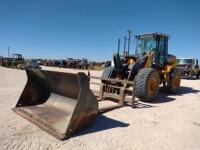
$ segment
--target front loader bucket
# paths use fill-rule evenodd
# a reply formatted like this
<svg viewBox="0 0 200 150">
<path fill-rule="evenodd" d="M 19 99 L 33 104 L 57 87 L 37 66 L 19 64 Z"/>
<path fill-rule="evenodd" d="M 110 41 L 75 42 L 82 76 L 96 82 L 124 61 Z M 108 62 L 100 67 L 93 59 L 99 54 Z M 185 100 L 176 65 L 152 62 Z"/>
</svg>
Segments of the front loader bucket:
<svg viewBox="0 0 200 150">
<path fill-rule="evenodd" d="M 73 133 L 86 127 L 95 119 L 98 111 L 98 103 L 96 98 L 92 92 L 89 87 L 89 78 L 83 73 L 74 74 L 70 73 L 54 72 L 50 71 L 31 69 L 26 70 L 28 78 L 27 83 L 18 101 L 16 107 L 12 109 L 20 115 L 38 126 L 52 135 L 59 139 L 66 139 L 70 137 Z"/>
</svg>

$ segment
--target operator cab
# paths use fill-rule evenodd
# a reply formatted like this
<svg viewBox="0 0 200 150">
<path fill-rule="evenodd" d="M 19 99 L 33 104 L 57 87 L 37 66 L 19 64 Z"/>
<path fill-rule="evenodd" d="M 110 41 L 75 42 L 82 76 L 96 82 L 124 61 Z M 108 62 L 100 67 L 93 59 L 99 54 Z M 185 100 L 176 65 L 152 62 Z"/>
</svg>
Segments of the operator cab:
<svg viewBox="0 0 200 150">
<path fill-rule="evenodd" d="M 163 68 L 165 64 L 166 60 L 166 57 L 168 53 L 168 35 L 161 33 L 147 33 L 149 34 L 137 35 L 136 38 L 136 51 L 135 56 L 137 57 L 141 57 L 148 53 L 148 52 L 153 51 L 155 53 L 155 57 L 154 62 L 156 68 Z"/>
<path fill-rule="evenodd" d="M 12 57 L 13 59 L 18 60 L 23 60 L 22 54 L 13 54 Z"/>
</svg>

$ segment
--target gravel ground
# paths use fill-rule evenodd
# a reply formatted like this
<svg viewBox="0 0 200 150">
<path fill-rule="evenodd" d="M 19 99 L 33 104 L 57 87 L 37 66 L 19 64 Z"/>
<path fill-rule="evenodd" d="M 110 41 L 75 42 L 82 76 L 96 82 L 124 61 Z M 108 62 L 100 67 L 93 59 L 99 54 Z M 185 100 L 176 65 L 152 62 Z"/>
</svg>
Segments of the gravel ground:
<svg viewBox="0 0 200 150">
<path fill-rule="evenodd" d="M 153 103 L 143 103 L 139 102 L 136 108 L 126 107 L 121 108 L 99 115 L 94 123 L 89 128 L 78 133 L 68 140 L 64 141 L 60 141 L 56 139 L 21 117 L 11 110 L 16 104 L 21 93 L 25 85 L 27 80 L 25 71 L 0 67 L 0 137 L 0 150 L 49 150 L 53 149 L 82 150 L 114 150 L 162 150 L 200 150 L 200 80 L 182 80 L 181 86 L 181 91 L 176 95 L 170 95 L 161 91 L 159 95 L 155 99 Z M 64 69 L 48 67 L 43 67 L 43 69 L 54 70 L 68 72 L 77 72 L 81 70 Z M 98 71 L 91 71 L 91 75 L 95 75 L 99 76 L 102 73 Z"/>
</svg>

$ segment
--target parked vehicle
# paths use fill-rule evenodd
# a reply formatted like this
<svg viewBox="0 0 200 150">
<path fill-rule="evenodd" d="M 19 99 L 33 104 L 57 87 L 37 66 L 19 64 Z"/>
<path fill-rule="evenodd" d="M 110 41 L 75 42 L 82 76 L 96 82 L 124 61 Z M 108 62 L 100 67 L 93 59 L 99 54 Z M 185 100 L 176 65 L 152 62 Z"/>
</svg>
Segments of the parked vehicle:
<svg viewBox="0 0 200 150">
<path fill-rule="evenodd" d="M 24 64 L 20 66 L 20 69 L 24 70 L 27 69 L 41 69 L 41 68 L 36 61 L 32 61 L 34 62 L 27 62 Z"/>
<path fill-rule="evenodd" d="M 82 62 L 78 62 L 77 67 L 77 68 L 84 69 L 88 69 L 89 65 L 88 60 L 84 58 L 80 61 Z"/>
<path fill-rule="evenodd" d="M 23 59 L 22 54 L 12 54 L 12 57 L 10 58 L 3 58 L 2 61 L 2 66 L 5 67 L 16 68 L 20 69 L 20 66 L 24 64 L 25 62 L 24 57 Z"/>
<path fill-rule="evenodd" d="M 182 78 L 195 79 L 195 78 L 198 79 L 200 75 L 200 67 L 199 69 L 198 59 L 190 58 L 180 58 L 178 59 L 177 60 L 177 64 L 178 68 L 181 73 L 181 76 Z"/>
</svg>

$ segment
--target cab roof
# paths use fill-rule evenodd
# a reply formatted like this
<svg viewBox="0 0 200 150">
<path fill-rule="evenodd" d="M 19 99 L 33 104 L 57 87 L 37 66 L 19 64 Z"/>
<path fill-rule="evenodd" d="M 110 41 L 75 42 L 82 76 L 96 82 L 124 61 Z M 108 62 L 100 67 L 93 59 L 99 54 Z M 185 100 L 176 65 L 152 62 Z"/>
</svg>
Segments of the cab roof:
<svg viewBox="0 0 200 150">
<path fill-rule="evenodd" d="M 153 33 L 148 33 L 136 35 L 136 37 L 139 36 L 154 35 L 162 36 L 169 37 L 169 35 L 164 33 L 155 32 Z"/>
</svg>

